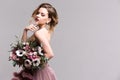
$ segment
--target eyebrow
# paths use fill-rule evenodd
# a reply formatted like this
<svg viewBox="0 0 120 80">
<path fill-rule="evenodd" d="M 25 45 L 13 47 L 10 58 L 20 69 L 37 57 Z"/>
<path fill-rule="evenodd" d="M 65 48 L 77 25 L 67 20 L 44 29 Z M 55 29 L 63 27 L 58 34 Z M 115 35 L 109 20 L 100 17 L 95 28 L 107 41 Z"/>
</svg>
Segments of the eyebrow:
<svg viewBox="0 0 120 80">
<path fill-rule="evenodd" d="M 43 13 L 44 12 L 40 12 L 40 10 L 38 10 L 39 13 Z M 48 11 L 46 12 L 48 15 Z M 45 13 L 44 13 L 44 14 L 45 14 Z"/>
</svg>

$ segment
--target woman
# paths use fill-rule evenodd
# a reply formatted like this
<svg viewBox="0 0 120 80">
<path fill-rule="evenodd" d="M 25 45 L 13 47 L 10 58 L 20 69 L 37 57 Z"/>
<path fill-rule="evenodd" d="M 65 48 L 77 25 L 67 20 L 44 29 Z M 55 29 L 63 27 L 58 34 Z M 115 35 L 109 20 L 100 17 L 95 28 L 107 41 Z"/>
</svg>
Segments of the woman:
<svg viewBox="0 0 120 80">
<path fill-rule="evenodd" d="M 27 41 L 36 41 L 40 46 L 41 44 L 44 52 L 45 57 L 49 60 L 53 58 L 54 54 L 50 45 L 50 43 L 52 32 L 53 32 L 55 27 L 58 22 L 58 16 L 56 10 L 51 4 L 47 3 L 43 3 L 36 9 L 35 9 L 32 15 L 33 20 L 34 18 L 35 24 L 36 25 L 32 24 L 24 28 L 23 34 L 22 37 L 22 41 L 26 42 Z M 43 67 L 45 68 L 39 69 L 37 70 L 32 73 L 32 76 L 29 72 L 25 72 L 25 70 L 21 70 L 20 73 L 14 73 L 14 77 L 15 76 L 12 80 L 56 80 L 55 74 L 51 67 L 47 64 Z M 27 32 L 29 31 L 33 31 L 33 35 L 29 38 L 27 38 Z"/>
</svg>

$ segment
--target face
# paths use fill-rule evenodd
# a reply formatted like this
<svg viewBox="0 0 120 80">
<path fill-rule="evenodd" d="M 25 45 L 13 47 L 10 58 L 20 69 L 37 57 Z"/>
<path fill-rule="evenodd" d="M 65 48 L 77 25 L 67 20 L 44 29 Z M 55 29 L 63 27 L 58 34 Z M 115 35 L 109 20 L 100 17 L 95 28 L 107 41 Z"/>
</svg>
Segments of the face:
<svg viewBox="0 0 120 80">
<path fill-rule="evenodd" d="M 47 25 L 45 24 L 50 22 L 50 18 L 48 18 L 48 12 L 46 8 L 40 8 L 37 13 L 35 17 L 36 24 L 39 24 L 40 26 Z"/>
</svg>

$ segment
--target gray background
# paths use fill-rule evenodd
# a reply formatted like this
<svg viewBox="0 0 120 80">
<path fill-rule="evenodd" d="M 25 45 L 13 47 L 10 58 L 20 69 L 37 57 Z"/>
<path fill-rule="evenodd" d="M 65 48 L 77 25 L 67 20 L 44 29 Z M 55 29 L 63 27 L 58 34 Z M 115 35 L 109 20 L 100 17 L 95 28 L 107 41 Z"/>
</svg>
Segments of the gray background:
<svg viewBox="0 0 120 80">
<path fill-rule="evenodd" d="M 55 70 L 58 80 L 120 80 L 120 0 L 41 0 L 0 0 L 0 80 L 9 80 L 12 78 L 12 74 L 14 71 L 18 71 L 20 70 L 16 67 L 14 68 L 11 63 L 8 60 L 9 53 L 8 52 L 10 49 L 10 43 L 14 42 L 17 39 L 13 36 L 17 35 L 21 36 L 23 28 L 28 25 L 28 22 L 33 11 L 40 3 L 44 2 L 48 2 L 52 4 L 57 9 L 59 16 L 59 23 L 56 29 L 52 38 L 52 42 L 51 43 L 55 56 L 50 62 L 51 67 Z"/>
</svg>

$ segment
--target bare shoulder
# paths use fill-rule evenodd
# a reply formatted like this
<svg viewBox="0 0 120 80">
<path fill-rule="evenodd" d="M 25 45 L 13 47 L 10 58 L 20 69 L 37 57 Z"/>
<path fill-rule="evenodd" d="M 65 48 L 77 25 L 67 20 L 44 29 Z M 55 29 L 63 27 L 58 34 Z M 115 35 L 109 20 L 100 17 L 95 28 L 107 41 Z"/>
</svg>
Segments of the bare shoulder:
<svg viewBox="0 0 120 80">
<path fill-rule="evenodd" d="M 44 40 L 47 39 L 49 41 L 48 31 L 47 30 L 43 28 L 44 29 L 41 29 L 39 30 L 34 33 L 35 37 L 40 40 Z"/>
<path fill-rule="evenodd" d="M 46 31 L 47 30 L 41 29 L 39 30 L 34 33 L 35 37 L 41 37 L 39 38 L 44 37 L 45 37 Z"/>
<path fill-rule="evenodd" d="M 33 34 L 38 35 L 45 34 L 45 30 L 41 29 L 37 31 Z"/>
</svg>

